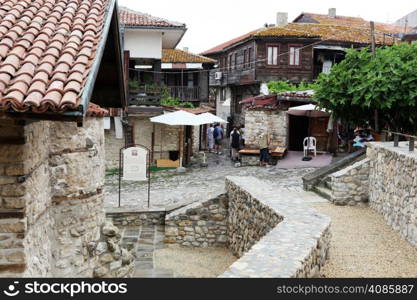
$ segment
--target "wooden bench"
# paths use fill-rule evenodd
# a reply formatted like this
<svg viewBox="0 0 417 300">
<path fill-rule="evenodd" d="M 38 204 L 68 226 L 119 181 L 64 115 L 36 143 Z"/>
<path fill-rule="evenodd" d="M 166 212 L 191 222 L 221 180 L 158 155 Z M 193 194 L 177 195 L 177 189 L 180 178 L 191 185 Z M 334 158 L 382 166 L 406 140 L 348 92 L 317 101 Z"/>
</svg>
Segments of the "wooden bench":
<svg viewBox="0 0 417 300">
<path fill-rule="evenodd" d="M 277 147 L 269 149 L 269 154 L 273 157 L 284 157 L 287 151 L 287 149 L 282 147 Z M 260 149 L 243 149 L 239 151 L 239 154 L 244 155 L 260 155 Z"/>
<path fill-rule="evenodd" d="M 243 149 L 239 151 L 239 153 L 242 161 L 242 165 L 247 165 L 254 166 L 259 165 L 259 161 L 260 149 Z M 286 155 L 287 151 L 287 149 L 283 147 L 275 147 L 269 149 L 269 153 L 271 157 L 274 164 L 276 163 L 278 159 L 282 158 Z"/>
</svg>

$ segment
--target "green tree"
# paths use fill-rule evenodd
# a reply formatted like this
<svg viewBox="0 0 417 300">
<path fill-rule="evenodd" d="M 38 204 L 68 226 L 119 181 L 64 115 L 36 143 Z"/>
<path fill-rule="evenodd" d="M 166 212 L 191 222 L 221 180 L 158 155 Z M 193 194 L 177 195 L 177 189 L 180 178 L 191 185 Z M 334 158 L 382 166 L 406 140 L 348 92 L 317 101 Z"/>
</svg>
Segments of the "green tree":
<svg viewBox="0 0 417 300">
<path fill-rule="evenodd" d="M 348 50 L 346 57 L 342 62 L 334 66 L 330 74 L 321 74 L 316 83 L 315 98 L 321 107 L 331 111 L 338 118 L 356 125 L 368 123 L 374 125 L 374 111 L 378 112 L 380 127 L 403 132 L 417 132 L 417 43 L 413 44 L 401 44 L 389 47 L 378 48 L 374 59 L 369 49 L 358 50 Z"/>
<path fill-rule="evenodd" d="M 290 83 L 291 82 L 285 81 L 271 81 L 267 83 L 267 84 L 270 94 L 277 94 L 282 92 L 293 91 L 302 91 L 306 90 L 315 89 L 315 84 L 313 83 L 306 83 L 302 82 L 298 85 Z"/>
</svg>

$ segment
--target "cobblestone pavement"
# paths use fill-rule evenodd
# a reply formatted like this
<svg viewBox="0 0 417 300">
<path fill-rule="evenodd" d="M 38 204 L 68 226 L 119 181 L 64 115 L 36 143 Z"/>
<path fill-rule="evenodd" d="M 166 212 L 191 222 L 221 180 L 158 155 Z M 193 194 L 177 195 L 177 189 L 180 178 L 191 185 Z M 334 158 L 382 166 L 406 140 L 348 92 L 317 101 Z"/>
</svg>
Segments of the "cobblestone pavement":
<svg viewBox="0 0 417 300">
<path fill-rule="evenodd" d="M 186 173 L 179 174 L 174 170 L 156 172 L 152 174 L 151 187 L 151 209 L 162 209 L 173 206 L 212 199 L 225 191 L 224 185 L 226 176 L 253 176 L 268 182 L 275 188 L 286 188 L 296 190 L 301 190 L 302 186 L 302 176 L 314 169 L 278 169 L 273 166 L 268 168 L 260 167 L 235 167 L 227 155 L 218 155 L 209 153 L 208 156 L 208 167 L 202 169 L 198 164 L 187 169 Z M 122 207 L 128 207 L 134 209 L 147 209 L 147 184 L 135 182 L 122 182 Z M 118 175 L 106 176 L 106 194 L 105 203 L 106 207 L 118 207 Z"/>
</svg>

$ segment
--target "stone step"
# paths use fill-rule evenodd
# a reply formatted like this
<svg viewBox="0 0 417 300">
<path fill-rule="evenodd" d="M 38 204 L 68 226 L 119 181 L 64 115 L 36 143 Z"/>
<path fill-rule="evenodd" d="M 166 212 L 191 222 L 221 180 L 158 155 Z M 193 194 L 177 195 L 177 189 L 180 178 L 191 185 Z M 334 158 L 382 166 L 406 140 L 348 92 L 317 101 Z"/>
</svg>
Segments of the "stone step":
<svg viewBox="0 0 417 300">
<path fill-rule="evenodd" d="M 329 188 L 321 186 L 317 186 L 315 187 L 314 188 L 314 192 L 319 195 L 330 201 L 331 201 L 331 190 Z"/>
<path fill-rule="evenodd" d="M 325 187 L 331 190 L 331 179 L 330 177 L 326 177 L 324 181 L 324 187 Z"/>
</svg>

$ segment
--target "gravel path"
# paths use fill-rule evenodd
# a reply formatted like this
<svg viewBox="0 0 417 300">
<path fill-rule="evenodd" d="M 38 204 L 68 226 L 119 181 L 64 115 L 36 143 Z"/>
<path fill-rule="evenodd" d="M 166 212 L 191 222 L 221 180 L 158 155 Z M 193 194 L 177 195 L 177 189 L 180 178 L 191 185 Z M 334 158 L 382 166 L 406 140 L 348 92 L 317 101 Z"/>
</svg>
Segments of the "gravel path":
<svg viewBox="0 0 417 300">
<path fill-rule="evenodd" d="M 170 246 L 163 249 L 155 250 L 154 255 L 155 267 L 161 269 L 168 269 L 174 271 L 174 277 L 183 277 L 206 278 L 214 278 L 222 274 L 232 264 L 236 261 L 236 256 L 235 258 L 227 248 L 185 248 L 177 246 Z"/>
<path fill-rule="evenodd" d="M 417 277 L 417 249 L 403 239 L 393 230 L 388 226 L 382 216 L 368 207 L 353 207 L 335 206 L 329 203 L 312 203 L 310 205 L 322 213 L 331 217 L 332 221 L 331 229 L 332 235 L 330 254 L 330 259 L 325 266 L 323 270 L 323 276 L 328 278 L 351 277 Z"/>
</svg>

